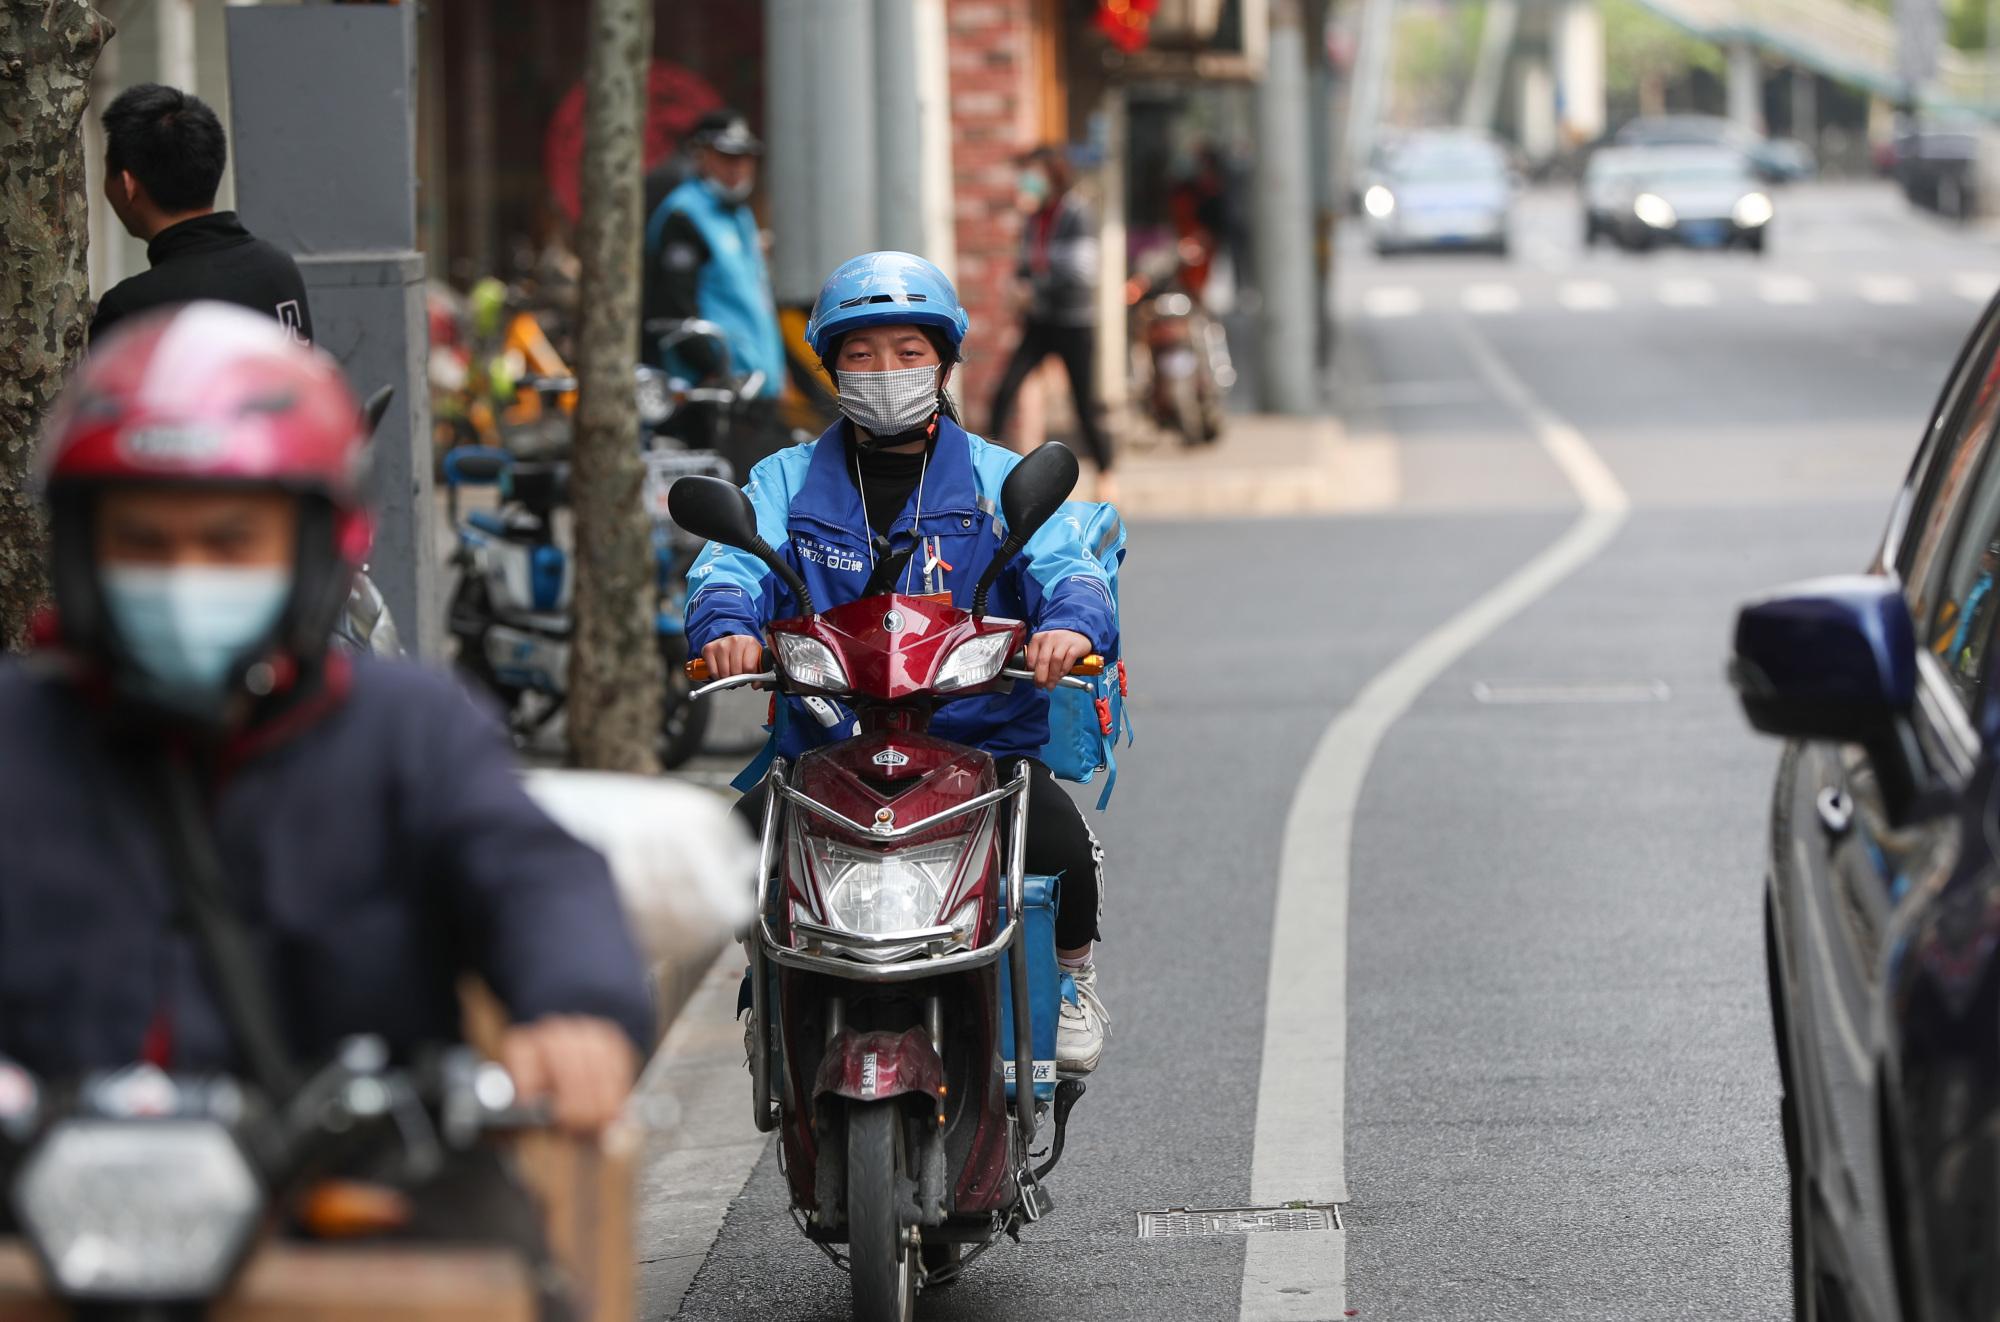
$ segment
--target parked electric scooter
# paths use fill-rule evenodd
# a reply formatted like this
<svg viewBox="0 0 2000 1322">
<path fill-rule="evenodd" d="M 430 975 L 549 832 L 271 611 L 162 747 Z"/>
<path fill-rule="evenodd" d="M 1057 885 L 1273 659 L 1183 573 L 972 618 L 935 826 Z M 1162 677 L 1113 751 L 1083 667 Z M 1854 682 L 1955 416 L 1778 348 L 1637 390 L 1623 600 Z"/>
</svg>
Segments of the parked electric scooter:
<svg viewBox="0 0 2000 1322">
<path fill-rule="evenodd" d="M 805 614 L 767 627 L 774 664 L 764 672 L 706 683 L 694 696 L 745 685 L 770 686 L 834 717 L 850 736 L 770 766 L 760 851 L 757 916 L 750 935 L 752 1119 L 761 1131 L 778 1129 L 793 1208 L 807 1235 L 851 1273 L 855 1316 L 863 1322 L 909 1322 L 918 1291 L 954 1280 L 966 1261 L 1052 1208 L 1041 1182 L 1061 1157 L 1069 1113 L 1085 1084 L 1056 1076 L 1055 1045 L 1063 982 L 1053 944 L 1057 880 L 1024 872 L 1029 784 L 1025 768 L 1001 785 L 991 756 L 926 733 L 936 706 L 1033 679 L 1019 658 L 1028 625 L 985 615 L 989 586 L 1071 492 L 1078 464 L 1063 446 L 1049 443 L 1017 464 L 999 497 L 1007 530 L 966 611 L 941 598 L 885 592 L 819 612 L 799 575 L 758 535 L 754 510 L 739 488 L 712 478 L 682 478 L 670 491 L 673 518 L 690 531 L 759 556 L 803 604 Z M 1089 658 L 1076 674 L 1100 672 L 1102 659 Z"/>
<path fill-rule="evenodd" d="M 461 447 L 448 454 L 443 465 L 448 511 L 460 539 L 451 561 L 459 576 L 447 617 L 460 668 L 498 700 L 517 741 L 526 746 L 548 727 L 566 703 L 573 622 L 573 557 L 556 541 L 556 512 L 568 502 L 569 464 L 565 461 L 528 462 L 485 447 Z M 698 751 L 706 734 L 708 710 L 690 701 L 685 634 L 680 612 L 692 551 L 670 526 L 663 529 L 656 518 L 654 536 L 661 601 L 655 628 L 665 673 L 658 755 L 663 767 L 679 767 Z M 476 509 L 460 517 L 460 489 L 471 486 L 499 486 L 502 498 L 498 509 Z"/>
</svg>

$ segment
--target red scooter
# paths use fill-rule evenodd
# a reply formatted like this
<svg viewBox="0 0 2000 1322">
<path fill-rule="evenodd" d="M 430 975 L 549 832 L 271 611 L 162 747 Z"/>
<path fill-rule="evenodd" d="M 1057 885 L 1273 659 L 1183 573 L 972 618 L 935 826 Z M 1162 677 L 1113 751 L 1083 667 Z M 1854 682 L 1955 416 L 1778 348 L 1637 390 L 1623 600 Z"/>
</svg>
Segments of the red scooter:
<svg viewBox="0 0 2000 1322">
<path fill-rule="evenodd" d="M 1040 1183 L 1060 1158 L 1069 1111 L 1085 1089 L 1080 1079 L 1058 1079 L 1053 1057 L 1062 986 L 1054 945 L 1055 879 L 1026 876 L 1027 771 L 1000 783 L 990 755 L 925 733 L 936 705 L 1033 679 L 1020 661 L 1027 625 L 985 615 L 985 598 L 998 573 L 1065 501 L 1078 475 L 1074 456 L 1050 443 L 1016 465 L 1000 492 L 1007 535 L 980 580 L 969 612 L 942 597 L 881 593 L 819 613 L 799 575 L 757 534 L 754 510 L 740 489 L 710 477 L 682 477 L 669 492 L 672 517 L 680 527 L 759 556 L 791 590 L 805 614 L 769 624 L 770 669 L 707 683 L 694 696 L 741 685 L 771 686 L 858 733 L 770 766 L 761 838 L 757 915 L 749 935 L 753 1117 L 760 1131 L 778 1129 L 795 1219 L 851 1275 L 855 1317 L 863 1322 L 909 1322 L 917 1292 L 953 1280 L 967 1261 L 1053 1206 Z M 1044 1119 L 1053 1123 L 1045 1152 L 1033 1150 Z M 1075 673 L 1094 673 L 1103 663 L 1091 657 Z"/>
</svg>

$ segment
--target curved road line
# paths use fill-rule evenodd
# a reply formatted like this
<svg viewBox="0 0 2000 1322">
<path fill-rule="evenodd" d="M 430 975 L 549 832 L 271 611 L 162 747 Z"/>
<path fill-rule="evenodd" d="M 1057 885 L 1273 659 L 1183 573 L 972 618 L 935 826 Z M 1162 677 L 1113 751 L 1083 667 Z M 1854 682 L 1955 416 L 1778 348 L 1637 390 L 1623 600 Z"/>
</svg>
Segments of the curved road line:
<svg viewBox="0 0 2000 1322">
<path fill-rule="evenodd" d="M 1631 505 L 1625 490 L 1582 434 L 1546 407 L 1465 319 L 1448 322 L 1486 384 L 1520 414 L 1579 497 L 1583 513 L 1559 539 L 1379 672 L 1327 728 L 1306 764 L 1288 815 L 1280 859 L 1253 1149 L 1251 1201 L 1260 1205 L 1293 1201 L 1344 1201 L 1347 908 L 1355 815 L 1366 775 L 1381 740 L 1427 687 L 1466 653 L 1593 558 L 1622 527 Z M 1244 1322 L 1312 1322 L 1343 1317 L 1345 1306 L 1345 1231 L 1334 1234 L 1261 1234 L 1248 1237 L 1239 1313 Z"/>
</svg>

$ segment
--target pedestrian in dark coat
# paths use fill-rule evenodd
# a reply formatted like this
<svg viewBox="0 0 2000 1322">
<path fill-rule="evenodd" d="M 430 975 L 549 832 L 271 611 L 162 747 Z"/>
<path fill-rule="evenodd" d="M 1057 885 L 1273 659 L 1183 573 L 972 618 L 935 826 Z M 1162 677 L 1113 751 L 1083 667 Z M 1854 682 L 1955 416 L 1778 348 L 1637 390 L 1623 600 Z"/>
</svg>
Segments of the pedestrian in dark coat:
<svg viewBox="0 0 2000 1322">
<path fill-rule="evenodd" d="M 118 321 L 153 308 L 201 300 L 230 302 L 277 319 L 300 344 L 313 341 L 313 324 L 303 279 L 292 256 L 247 232 L 234 211 L 215 211 L 214 204 L 226 165 L 226 137 L 215 112 L 197 97 L 160 84 L 142 84 L 122 92 L 102 114 L 106 138 L 105 196 L 128 232 L 147 243 L 150 269 L 114 285 L 98 301 L 89 332 L 92 345 Z"/>
</svg>

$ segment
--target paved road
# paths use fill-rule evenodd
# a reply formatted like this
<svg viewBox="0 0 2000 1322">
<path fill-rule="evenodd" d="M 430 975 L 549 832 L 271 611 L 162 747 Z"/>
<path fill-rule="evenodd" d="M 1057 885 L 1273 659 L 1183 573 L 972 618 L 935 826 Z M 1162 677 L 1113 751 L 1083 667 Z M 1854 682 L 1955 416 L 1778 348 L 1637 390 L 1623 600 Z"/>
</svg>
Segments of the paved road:
<svg viewBox="0 0 2000 1322">
<path fill-rule="evenodd" d="M 1537 196 L 1523 209 L 1515 262 L 1342 254 L 1340 396 L 1350 434 L 1391 441 L 1401 482 L 1397 509 L 1365 518 L 1139 524 L 1124 604 L 1140 737 L 1102 830 L 1114 861 L 1103 978 L 1118 1030 L 1053 1186 L 1059 1211 L 919 1308 L 928 1319 L 1234 1319 L 1245 1297 L 1243 1241 L 1140 1242 L 1136 1209 L 1250 1201 L 1261 1081 L 1290 1096 L 1326 1075 L 1310 1051 L 1264 1058 L 1274 917 L 1281 873 L 1313 899 L 1344 883 L 1346 927 L 1313 934 L 1346 969 L 1343 998 L 1310 991 L 1330 1043 L 1345 1037 L 1345 1164 L 1268 1150 L 1257 1161 L 1305 1198 L 1347 1194 L 1345 1235 L 1315 1244 L 1240 1316 L 1314 1319 L 1786 1317 L 1785 1213 L 1756 919 L 1760 817 L 1774 752 L 1746 736 L 1719 678 L 1731 603 L 1761 585 L 1861 563 L 1955 345 L 2000 274 L 1994 248 L 1934 229 L 1876 189 L 1797 189 L 1785 196 L 1771 256 L 1583 253 L 1568 199 Z M 768 1150 L 734 1201 L 677 1314 L 690 1319 L 842 1318 L 845 1281 L 791 1228 Z M 1321 734 L 1383 674 L 1407 673 L 1412 649 L 1443 667 L 1370 750 L 1343 867 L 1284 855 L 1285 829 L 1337 807 L 1323 778 L 1293 802 Z M 1563 436 L 1600 457 L 1631 506 L 1604 547 L 1544 591 L 1491 595 L 1573 528 L 1579 499 Z M 675 1222 L 675 1190 L 655 1187 L 649 1216 L 672 1243 L 704 1243 L 710 1229 Z M 1417 646 L 1470 606 L 1486 612 L 1443 653 Z M 652 1294 L 653 1316 L 673 1316 L 678 1286 Z M 1339 1140 L 1343 1109 L 1328 1098 L 1321 1129 Z"/>
</svg>

